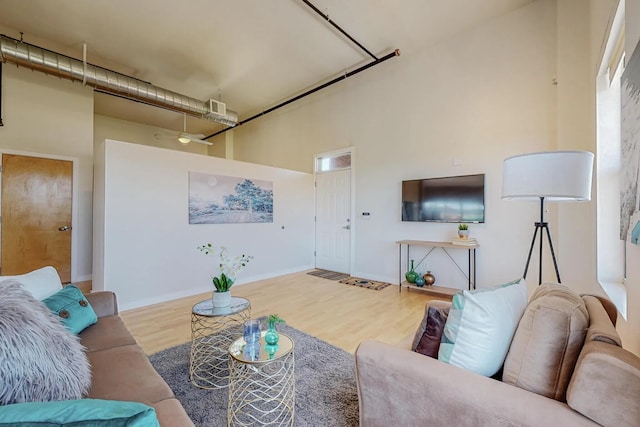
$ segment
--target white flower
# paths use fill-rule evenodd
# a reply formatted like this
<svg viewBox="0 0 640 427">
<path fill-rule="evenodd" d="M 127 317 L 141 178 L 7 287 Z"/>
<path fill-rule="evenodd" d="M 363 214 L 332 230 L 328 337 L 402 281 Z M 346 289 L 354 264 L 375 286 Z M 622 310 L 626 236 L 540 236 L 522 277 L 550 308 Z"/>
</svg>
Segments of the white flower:
<svg viewBox="0 0 640 427">
<path fill-rule="evenodd" d="M 241 256 L 229 257 L 226 247 L 222 246 L 219 249 L 209 243 L 196 248 L 208 255 L 217 255 L 219 276 L 212 277 L 215 286 L 218 291 L 227 291 L 234 282 L 237 275 L 254 256 L 242 254 Z M 227 289 L 220 289 L 219 283 L 224 283 L 223 287 Z"/>
</svg>

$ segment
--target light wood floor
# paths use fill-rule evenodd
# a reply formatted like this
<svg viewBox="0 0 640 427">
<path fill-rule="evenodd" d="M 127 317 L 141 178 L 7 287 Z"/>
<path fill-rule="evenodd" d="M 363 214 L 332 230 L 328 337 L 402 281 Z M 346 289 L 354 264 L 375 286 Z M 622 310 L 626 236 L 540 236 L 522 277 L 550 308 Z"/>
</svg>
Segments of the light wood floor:
<svg viewBox="0 0 640 427">
<path fill-rule="evenodd" d="M 397 286 L 390 286 L 380 291 L 356 287 L 317 277 L 302 272 L 232 287 L 232 295 L 249 299 L 252 307 L 252 318 L 270 314 L 278 314 L 291 326 L 330 343 L 347 351 L 353 353 L 360 342 L 366 339 L 375 339 L 395 345 L 414 332 L 422 318 L 426 301 L 435 298 L 418 291 L 410 291 L 405 288 L 399 294 Z M 191 340 L 191 308 L 195 303 L 210 297 L 211 292 L 119 313 L 124 321 L 146 353 L 150 354 Z"/>
</svg>

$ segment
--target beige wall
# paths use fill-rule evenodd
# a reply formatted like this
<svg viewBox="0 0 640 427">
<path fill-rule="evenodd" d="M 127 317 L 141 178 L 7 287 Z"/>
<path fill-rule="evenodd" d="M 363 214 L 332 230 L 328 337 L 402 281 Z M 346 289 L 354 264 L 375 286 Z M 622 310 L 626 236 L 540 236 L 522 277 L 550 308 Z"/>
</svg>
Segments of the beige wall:
<svg viewBox="0 0 640 427">
<path fill-rule="evenodd" d="M 54 157 L 75 160 L 76 166 L 74 172 L 77 185 L 74 191 L 75 216 L 73 220 L 72 273 L 72 281 L 86 280 L 91 278 L 92 264 L 92 199 L 93 153 L 93 93 L 91 89 L 39 73 L 4 65 L 3 70 L 2 113 L 4 126 L 0 128 L 0 151 L 13 152 L 44 157 Z"/>
<path fill-rule="evenodd" d="M 481 241 L 478 257 L 478 284 L 485 287 L 521 275 L 537 213 L 535 204 L 500 201 L 503 158 L 516 154 L 555 148 L 595 150 L 593 85 L 608 8 L 602 7 L 603 0 L 592 0 L 590 9 L 582 0 L 542 0 L 414 54 L 400 56 L 234 130 L 232 136 L 219 135 L 208 152 L 212 155 L 308 172 L 312 171 L 314 154 L 355 146 L 354 272 L 375 279 L 395 281 L 397 277 L 397 247 L 394 242 L 401 239 L 445 240 L 455 235 L 455 226 L 439 224 L 412 224 L 400 222 L 400 183 L 404 179 L 485 172 L 487 179 L 486 199 L 487 224 L 471 226 L 472 234 Z M 107 138 L 132 140 L 132 134 L 142 144 L 153 128 L 93 115 L 93 92 L 85 87 L 5 64 L 2 99 L 4 127 L 0 127 L 0 149 L 76 158 L 79 170 L 77 243 L 74 259 L 75 279 L 80 280 L 91 276 L 92 164 L 94 142 Z M 581 292 L 600 292 L 595 283 L 595 202 L 548 208 L 564 282 Z M 640 248 L 628 245 L 628 317 L 617 326 L 628 348 L 640 353 Z M 627 0 L 626 50 L 631 53 L 640 39 L 640 0 Z M 430 267 L 446 278 L 449 269 L 437 260 Z M 546 280 L 554 280 L 550 264 L 545 262 Z M 363 210 L 372 213 L 366 222 L 359 218 Z M 535 273 L 527 281 L 535 283 Z"/>
<path fill-rule="evenodd" d="M 537 204 L 501 201 L 502 161 L 511 155 L 553 149 L 594 150 L 594 114 L 590 60 L 590 13 L 581 0 L 542 0 L 418 53 L 390 60 L 331 88 L 235 130 L 236 158 L 307 171 L 312 171 L 312 155 L 349 146 L 356 147 L 355 226 L 355 273 L 364 273 L 386 280 L 397 280 L 397 248 L 393 242 L 400 239 L 446 240 L 455 235 L 454 226 L 445 224 L 413 224 L 400 222 L 400 182 L 407 179 L 476 173 L 486 173 L 486 224 L 471 226 L 471 233 L 480 240 L 481 247 L 478 253 L 478 286 L 489 286 L 521 276 L 538 211 Z M 595 202 L 547 207 L 563 282 L 581 292 L 600 292 L 595 277 Z M 442 275 L 450 274 L 450 267 L 436 259 L 431 267 Z M 545 280 L 555 281 L 551 260 L 545 260 Z M 533 268 L 527 279 L 531 289 L 537 284 L 537 269 Z M 359 218 L 362 210 L 373 213 L 366 222 Z M 534 253 L 533 266 L 538 263 Z"/>
<path fill-rule="evenodd" d="M 595 132 L 595 79 L 596 67 L 592 64 L 591 53 L 591 24 L 590 9 L 583 0 L 559 0 L 557 4 L 557 99 L 555 120 L 557 124 L 557 150 L 584 150 L 595 152 L 596 147 Z M 558 205 L 556 226 L 558 249 L 558 261 L 561 267 L 562 277 L 576 289 L 585 293 L 602 293 L 596 279 L 596 220 L 597 204 L 594 197 L 589 203 L 570 203 Z M 602 40 L 603 34 L 593 34 L 593 38 Z M 591 193 L 595 195 L 594 184 Z"/>
<path fill-rule="evenodd" d="M 203 144 L 195 143 L 191 143 L 184 145 L 177 141 L 177 137 L 173 136 L 171 132 L 155 127 L 112 118 L 100 115 L 95 115 L 94 124 L 94 142 L 98 143 L 107 139 L 130 141 L 134 141 L 138 144 L 170 149 L 175 151 L 179 151 L 200 154 L 206 154 L 208 146 Z"/>
</svg>

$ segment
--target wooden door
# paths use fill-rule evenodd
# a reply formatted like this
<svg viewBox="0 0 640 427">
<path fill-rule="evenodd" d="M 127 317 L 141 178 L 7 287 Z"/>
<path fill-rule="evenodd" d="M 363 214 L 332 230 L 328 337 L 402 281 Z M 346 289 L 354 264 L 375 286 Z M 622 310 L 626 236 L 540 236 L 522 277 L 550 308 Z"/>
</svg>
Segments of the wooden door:
<svg viewBox="0 0 640 427">
<path fill-rule="evenodd" d="M 2 154 L 1 215 L 1 275 L 22 274 L 48 265 L 55 266 L 64 284 L 71 281 L 71 224 L 72 202 L 72 177 L 73 163 L 68 161 L 16 155 Z"/>
</svg>

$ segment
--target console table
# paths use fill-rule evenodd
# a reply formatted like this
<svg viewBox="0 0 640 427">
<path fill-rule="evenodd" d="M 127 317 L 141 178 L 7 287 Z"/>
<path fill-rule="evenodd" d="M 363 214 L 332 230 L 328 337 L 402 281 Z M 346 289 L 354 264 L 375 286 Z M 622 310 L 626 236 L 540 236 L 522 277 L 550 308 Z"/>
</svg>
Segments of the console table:
<svg viewBox="0 0 640 427">
<path fill-rule="evenodd" d="M 404 285 L 405 286 L 438 294 L 443 294 L 447 296 L 451 296 L 459 290 L 440 286 L 430 286 L 418 287 L 404 280 L 402 265 L 402 249 L 404 244 L 406 247 L 406 271 L 409 271 L 410 255 L 411 246 L 418 246 L 430 248 L 427 253 L 423 258 L 424 261 L 434 250 L 439 249 L 443 251 L 460 271 L 468 280 L 468 290 L 475 289 L 476 283 L 476 250 L 479 246 L 478 244 L 468 245 L 457 245 L 450 242 L 423 241 L 417 240 L 401 240 L 396 242 L 399 246 L 399 293 Z M 468 264 L 466 273 L 451 255 L 448 250 L 468 250 Z"/>
</svg>

